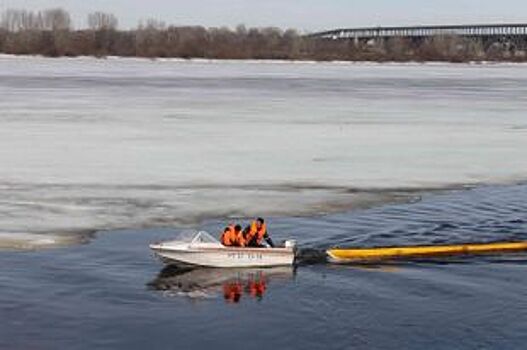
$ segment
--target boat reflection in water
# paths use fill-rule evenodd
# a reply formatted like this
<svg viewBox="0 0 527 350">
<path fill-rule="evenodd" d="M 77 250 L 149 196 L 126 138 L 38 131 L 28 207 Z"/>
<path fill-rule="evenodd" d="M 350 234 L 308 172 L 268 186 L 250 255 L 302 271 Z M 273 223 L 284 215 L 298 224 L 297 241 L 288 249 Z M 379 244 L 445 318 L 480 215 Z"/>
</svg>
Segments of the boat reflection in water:
<svg viewBox="0 0 527 350">
<path fill-rule="evenodd" d="M 194 299 L 214 298 L 220 296 L 224 298 L 227 303 L 238 303 L 244 298 L 257 300 L 261 300 L 264 296 L 275 283 L 286 282 L 292 280 L 295 275 L 294 267 L 251 268 L 231 268 L 227 269 L 215 268 L 184 267 L 175 265 L 169 265 L 164 268 L 153 281 L 148 284 L 150 288 L 161 291 L 170 296 L 185 296 Z"/>
</svg>

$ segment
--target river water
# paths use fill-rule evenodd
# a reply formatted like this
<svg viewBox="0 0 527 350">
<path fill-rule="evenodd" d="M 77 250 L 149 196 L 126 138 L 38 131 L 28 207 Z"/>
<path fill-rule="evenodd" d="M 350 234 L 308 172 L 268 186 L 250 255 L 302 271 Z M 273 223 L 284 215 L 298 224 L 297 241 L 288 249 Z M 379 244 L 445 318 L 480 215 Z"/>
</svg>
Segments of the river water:
<svg viewBox="0 0 527 350">
<path fill-rule="evenodd" d="M 334 266 L 323 261 L 323 250 L 333 246 L 374 246 L 527 240 L 527 118 L 527 71 L 523 65 L 376 64 L 201 61 L 114 59 L 51 59 L 2 56 L 0 60 L 0 273 L 0 349 L 175 348 L 278 347 L 282 348 L 377 349 L 405 348 L 522 349 L 527 339 L 527 256 L 523 254 L 424 260 L 361 266 Z M 296 238 L 302 251 L 297 269 L 229 270 L 165 268 L 148 253 L 147 244 L 192 228 L 218 232 L 227 220 L 244 220 L 255 214 L 267 216 L 274 239 Z"/>
<path fill-rule="evenodd" d="M 527 254 L 432 259 L 376 265 L 331 265 L 313 257 L 312 250 L 321 250 L 335 243 L 344 246 L 527 239 L 527 185 L 500 187 L 489 187 L 425 196 L 417 203 L 391 205 L 353 212 L 305 218 L 275 217 L 269 219 L 276 240 L 293 237 L 302 242 L 303 256 L 298 267 L 255 270 L 203 269 L 187 270 L 163 267 L 148 251 L 148 242 L 174 237 L 174 229 L 126 230 L 101 233 L 91 244 L 31 252 L 5 252 L 0 255 L 0 313 L 2 321 L 0 329 L 0 349 L 145 349 L 269 348 L 330 349 L 523 349 L 527 340 Z M 215 233 L 222 227 L 223 221 L 209 221 L 198 227 Z"/>
</svg>

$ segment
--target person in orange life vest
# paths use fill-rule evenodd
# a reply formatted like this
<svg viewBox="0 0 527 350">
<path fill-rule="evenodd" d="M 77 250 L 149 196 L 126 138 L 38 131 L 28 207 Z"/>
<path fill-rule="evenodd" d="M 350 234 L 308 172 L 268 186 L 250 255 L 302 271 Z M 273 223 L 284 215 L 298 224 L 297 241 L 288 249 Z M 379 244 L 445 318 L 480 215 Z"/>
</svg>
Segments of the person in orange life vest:
<svg viewBox="0 0 527 350">
<path fill-rule="evenodd" d="M 246 245 L 250 247 L 263 247 L 263 241 L 265 240 L 270 247 L 274 247 L 274 244 L 267 231 L 266 225 L 263 218 L 259 217 L 251 223 L 249 227 L 246 230 L 246 238 L 245 236 Z"/>
<path fill-rule="evenodd" d="M 225 246 L 233 246 L 234 242 L 234 227 L 233 225 L 229 225 L 224 229 L 223 234 L 222 234 L 220 239 L 221 243 Z"/>
<path fill-rule="evenodd" d="M 223 233 L 221 237 L 221 242 L 224 246 L 241 247 L 245 246 L 245 242 L 240 225 L 229 225 L 229 226 L 225 228 Z"/>
<path fill-rule="evenodd" d="M 236 237 L 237 246 L 242 247 L 246 246 L 246 241 L 243 234 L 241 225 L 236 225 L 234 228 L 235 237 Z"/>
<path fill-rule="evenodd" d="M 251 229 L 251 225 L 247 225 L 243 230 L 243 232 L 242 233 L 244 238 L 247 243 L 248 243 L 248 240 Z"/>
</svg>

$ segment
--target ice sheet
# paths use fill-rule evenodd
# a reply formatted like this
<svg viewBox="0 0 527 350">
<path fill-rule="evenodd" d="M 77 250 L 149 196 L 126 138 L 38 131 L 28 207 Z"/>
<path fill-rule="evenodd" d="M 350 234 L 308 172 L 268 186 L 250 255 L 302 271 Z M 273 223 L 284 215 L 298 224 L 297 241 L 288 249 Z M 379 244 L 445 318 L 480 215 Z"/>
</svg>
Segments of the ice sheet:
<svg viewBox="0 0 527 350">
<path fill-rule="evenodd" d="M 44 235 L 83 239 L 86 232 L 114 228 L 191 225 L 211 217 L 263 215 L 302 215 L 348 209 L 398 200 L 409 190 L 525 180 L 527 172 L 527 118 L 527 71 L 523 65 L 358 65 L 338 63 L 233 62 L 118 59 L 54 59 L 1 56 L 0 61 L 0 242 L 0 247 L 10 246 L 6 237 L 19 237 L 16 246 L 30 246 Z"/>
</svg>

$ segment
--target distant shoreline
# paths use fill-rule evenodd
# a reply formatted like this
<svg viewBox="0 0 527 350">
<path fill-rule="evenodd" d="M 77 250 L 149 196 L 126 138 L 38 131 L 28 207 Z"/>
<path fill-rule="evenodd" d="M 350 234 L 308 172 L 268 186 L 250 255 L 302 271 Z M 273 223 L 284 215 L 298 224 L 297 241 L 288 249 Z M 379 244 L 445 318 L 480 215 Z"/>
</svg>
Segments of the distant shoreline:
<svg viewBox="0 0 527 350">
<path fill-rule="evenodd" d="M 12 54 L 0 53 L 0 59 L 44 59 L 91 60 L 109 61 L 116 60 L 131 61 L 135 60 L 140 61 L 184 63 L 242 63 L 265 64 L 315 64 L 354 65 L 377 66 L 385 65 L 424 66 L 456 65 L 479 66 L 509 66 L 527 65 L 527 61 L 471 61 L 461 62 L 439 61 L 372 61 L 365 60 L 361 61 L 331 60 L 286 59 L 233 59 L 227 58 L 223 59 L 213 58 L 191 58 L 169 57 L 152 57 L 130 56 L 92 56 L 88 55 L 70 56 L 47 56 L 39 54 Z"/>
<path fill-rule="evenodd" d="M 118 28 L 118 19 L 113 14 L 98 12 L 90 13 L 87 19 L 88 27 L 76 28 L 68 12 L 59 8 L 37 11 L 9 9 L 0 14 L 0 53 L 20 55 L 40 55 L 48 57 L 76 57 L 80 56 L 109 57 L 175 58 L 184 59 L 309 61 L 322 62 L 448 62 L 459 63 L 482 62 L 527 62 L 527 43 L 525 39 L 513 41 L 502 40 L 492 41 L 453 35 L 440 35 L 418 39 L 396 37 L 380 40 L 373 39 L 361 40 L 315 37 L 301 33 L 295 29 L 282 29 L 273 27 L 251 28 L 240 25 L 233 29 L 228 27 L 177 26 L 150 19 L 141 23 L 135 28 L 124 30 Z"/>
</svg>

